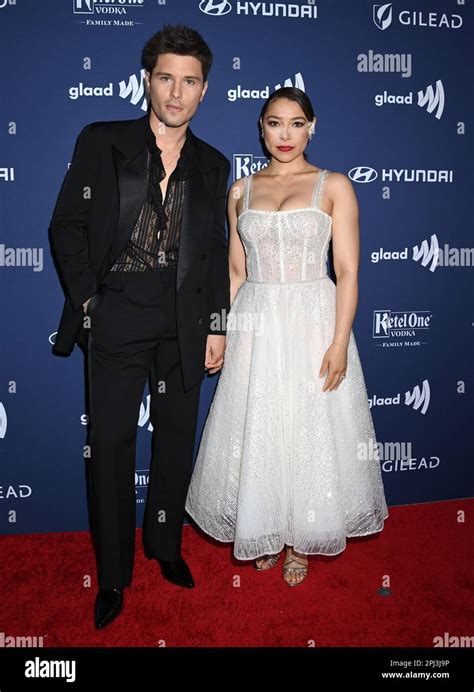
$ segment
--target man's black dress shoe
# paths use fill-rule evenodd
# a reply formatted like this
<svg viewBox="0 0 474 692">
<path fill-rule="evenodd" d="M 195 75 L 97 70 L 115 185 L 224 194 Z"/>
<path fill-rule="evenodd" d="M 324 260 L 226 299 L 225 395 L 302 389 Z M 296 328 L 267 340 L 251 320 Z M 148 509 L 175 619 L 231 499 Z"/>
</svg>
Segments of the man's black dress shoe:
<svg viewBox="0 0 474 692">
<path fill-rule="evenodd" d="M 123 606 L 123 589 L 107 588 L 104 589 L 100 588 L 97 594 L 94 608 L 95 622 L 96 629 L 101 629 L 111 622 L 122 612 Z"/>
<path fill-rule="evenodd" d="M 171 561 L 157 560 L 161 568 L 162 573 L 165 579 L 179 586 L 187 588 L 193 588 L 195 585 L 190 569 L 182 557 L 179 557 L 176 561 Z"/>
</svg>

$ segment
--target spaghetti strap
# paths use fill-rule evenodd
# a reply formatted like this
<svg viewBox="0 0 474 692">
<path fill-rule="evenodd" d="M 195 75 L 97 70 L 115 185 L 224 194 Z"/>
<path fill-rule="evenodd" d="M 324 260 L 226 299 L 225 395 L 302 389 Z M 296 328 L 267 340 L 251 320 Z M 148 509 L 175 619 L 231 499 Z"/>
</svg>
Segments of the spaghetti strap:
<svg viewBox="0 0 474 692">
<path fill-rule="evenodd" d="M 311 207 L 319 207 L 322 197 L 324 190 L 325 182 L 329 171 L 326 169 L 321 169 L 317 176 L 312 196 Z"/>
<path fill-rule="evenodd" d="M 250 188 L 251 186 L 251 175 L 248 175 L 244 177 L 244 188 L 243 203 L 242 212 L 248 209 L 249 207 Z"/>
</svg>

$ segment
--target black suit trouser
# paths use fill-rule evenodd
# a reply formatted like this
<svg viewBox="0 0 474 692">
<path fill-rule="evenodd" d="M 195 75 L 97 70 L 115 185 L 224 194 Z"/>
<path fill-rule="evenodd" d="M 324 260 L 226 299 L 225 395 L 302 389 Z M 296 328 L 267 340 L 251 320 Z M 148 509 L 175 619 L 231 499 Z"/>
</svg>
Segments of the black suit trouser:
<svg viewBox="0 0 474 692">
<path fill-rule="evenodd" d="M 147 556 L 165 560 L 174 560 L 180 556 L 185 501 L 192 471 L 193 452 L 199 402 L 200 384 L 184 392 L 176 327 L 176 270 L 168 267 L 156 271 L 134 272 L 109 272 L 89 305 L 90 325 L 88 352 L 90 431 L 89 497 L 91 524 L 96 554 L 99 586 L 103 588 L 123 588 L 131 583 L 134 563 L 136 518 L 135 459 L 138 420 L 145 384 L 151 374 L 151 421 L 153 426 L 152 455 L 143 526 L 143 543 Z"/>
</svg>

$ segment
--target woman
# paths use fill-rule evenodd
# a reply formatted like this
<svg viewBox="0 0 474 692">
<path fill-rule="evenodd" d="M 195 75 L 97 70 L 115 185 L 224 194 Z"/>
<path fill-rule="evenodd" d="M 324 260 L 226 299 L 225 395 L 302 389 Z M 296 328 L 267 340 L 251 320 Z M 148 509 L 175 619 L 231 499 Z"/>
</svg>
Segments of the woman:
<svg viewBox="0 0 474 692">
<path fill-rule="evenodd" d="M 239 179 L 231 187 L 228 198 L 231 298 L 224 365 L 206 423 L 186 502 L 186 509 L 203 530 L 219 541 L 233 541 L 236 559 L 254 559 L 258 571 L 273 568 L 286 545 L 282 576 L 291 587 L 301 583 L 308 573 L 308 554 L 334 555 L 345 550 L 347 537 L 362 536 L 381 531 L 388 515 L 367 392 L 352 328 L 357 303 L 359 251 L 358 208 L 353 186 L 346 176 L 309 164 L 304 153 L 317 121 L 306 93 L 286 86 L 272 93 L 263 106 L 260 119 L 261 133 L 271 162 L 259 172 Z M 337 288 L 326 272 L 327 253 L 331 235 Z"/>
</svg>

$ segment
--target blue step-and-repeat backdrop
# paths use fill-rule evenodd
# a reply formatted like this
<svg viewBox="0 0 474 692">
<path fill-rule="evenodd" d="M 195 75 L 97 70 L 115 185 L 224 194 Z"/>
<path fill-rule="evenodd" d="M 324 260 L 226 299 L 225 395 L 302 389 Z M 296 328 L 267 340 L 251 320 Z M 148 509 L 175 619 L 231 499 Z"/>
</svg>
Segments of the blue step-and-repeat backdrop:
<svg viewBox="0 0 474 692">
<path fill-rule="evenodd" d="M 201 32 L 215 55 L 207 94 L 192 122 L 193 132 L 222 151 L 232 162 L 234 180 L 267 164 L 258 140 L 258 115 L 264 99 L 278 86 L 293 85 L 305 90 L 312 100 L 319 124 L 306 152 L 312 164 L 349 175 L 360 204 L 361 263 L 359 308 L 354 326 L 382 458 L 383 475 L 389 504 L 405 504 L 473 496 L 472 374 L 473 154 L 469 136 L 472 120 L 472 15 L 465 3 L 445 0 L 409 0 L 377 5 L 365 0 L 270 2 L 209 0 L 0 0 L 1 107 L 0 112 L 0 271 L 2 309 L 0 412 L 0 534 L 87 529 L 84 445 L 87 437 L 83 354 L 77 347 L 68 359 L 50 353 L 64 300 L 47 241 L 50 218 L 80 130 L 89 121 L 141 118 L 147 107 L 140 61 L 141 46 L 165 24 L 184 22 Z M 150 453 L 149 395 L 145 390 L 138 422 L 137 473 L 137 525 L 141 525 Z M 196 449 L 217 380 L 216 375 L 203 382 Z"/>
</svg>

